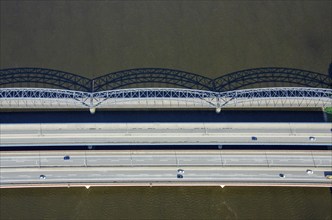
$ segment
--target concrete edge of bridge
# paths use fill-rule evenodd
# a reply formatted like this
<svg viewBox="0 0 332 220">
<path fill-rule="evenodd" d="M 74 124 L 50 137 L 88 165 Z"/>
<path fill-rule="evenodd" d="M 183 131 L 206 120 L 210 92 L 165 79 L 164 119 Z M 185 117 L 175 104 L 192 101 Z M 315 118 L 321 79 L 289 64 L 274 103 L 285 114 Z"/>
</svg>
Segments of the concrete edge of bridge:
<svg viewBox="0 0 332 220">
<path fill-rule="evenodd" d="M 100 183 L 54 183 L 32 184 L 8 184 L 0 185 L 0 189 L 26 188 L 63 188 L 80 187 L 84 187 L 88 189 L 92 187 L 222 187 L 220 188 L 229 187 L 313 187 L 328 188 L 332 188 L 332 181 L 329 183 L 282 183 L 254 182 L 202 182 L 196 181 L 198 182 L 134 182 Z"/>
</svg>

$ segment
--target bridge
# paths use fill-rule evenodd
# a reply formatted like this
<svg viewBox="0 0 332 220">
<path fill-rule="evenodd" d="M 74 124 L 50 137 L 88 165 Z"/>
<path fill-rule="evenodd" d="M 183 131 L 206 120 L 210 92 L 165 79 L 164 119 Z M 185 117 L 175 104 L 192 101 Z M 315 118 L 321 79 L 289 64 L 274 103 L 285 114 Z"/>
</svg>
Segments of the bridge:
<svg viewBox="0 0 332 220">
<path fill-rule="evenodd" d="M 310 146 L 332 146 L 331 139 L 332 124 L 328 123 L 221 123 L 158 123 L 57 123 L 25 124 L 21 123 L 17 124 L 0 124 L 1 134 L 1 147 L 32 146 L 48 146 L 52 147 L 57 146 L 118 146 L 120 145 L 131 146 L 144 145 L 142 146 L 155 145 L 159 146 L 166 145 L 213 145 L 217 146 L 228 145 L 278 145 L 297 146 L 301 145 Z"/>
<path fill-rule="evenodd" d="M 56 70 L 37 68 L 14 68 L 0 70 L 0 106 L 4 108 L 89 108 L 93 113 L 96 108 L 207 108 L 215 108 L 219 113 L 222 108 L 237 108 L 250 107 L 259 108 L 278 107 L 309 108 L 316 107 L 323 108 L 332 106 L 332 76 L 298 69 L 286 68 L 260 68 L 244 70 L 230 73 L 215 79 L 211 79 L 200 75 L 178 70 L 155 68 L 146 68 L 126 70 L 107 74 L 103 76 L 91 79 L 74 74 Z M 259 88 L 262 84 L 266 86 L 273 82 L 273 87 Z M 286 84 L 293 87 L 280 87 Z M 246 87 L 257 87 L 251 90 Z M 168 86 L 160 89 L 160 85 Z M 146 88 L 139 88 L 142 84 Z"/>
<path fill-rule="evenodd" d="M 269 150 L 255 151 L 234 150 L 230 151 L 216 150 L 205 150 L 183 151 L 179 150 L 157 151 L 139 151 L 131 150 L 129 151 L 68 151 L 64 152 L 54 151 L 35 151 L 1 152 L 0 163 L 1 173 L 0 188 L 31 187 L 73 187 L 82 186 L 88 188 L 92 186 L 208 186 L 275 186 L 332 187 L 332 180 L 325 178 L 330 173 L 332 160 L 330 152 L 313 150 L 309 151 L 273 151 Z"/>
<path fill-rule="evenodd" d="M 268 88 L 239 90 L 224 92 L 215 92 L 198 90 L 167 88 L 149 88 L 125 89 L 91 93 L 78 91 L 53 89 L 31 88 L 4 88 L 0 89 L 0 107 L 5 108 L 88 108 L 90 109 L 101 108 L 115 109 L 118 108 L 214 108 L 219 111 L 223 108 L 238 108 L 249 107 L 264 108 L 268 107 L 317 108 L 332 107 L 332 89 L 306 88 L 299 87 L 295 88 L 290 87 L 284 88 L 280 88 Z"/>
<path fill-rule="evenodd" d="M 189 153 L 179 152 L 153 152 L 141 151 L 145 155 L 140 158 L 130 153 L 109 151 L 103 155 L 87 156 L 92 153 L 71 152 L 76 160 L 69 160 L 69 166 L 54 153 L 43 157 L 34 153 L 18 152 L 1 153 L 1 176 L 0 187 L 24 186 L 79 185 L 136 185 L 141 184 L 156 185 L 175 184 L 196 185 L 263 185 L 294 186 L 315 186 L 332 187 L 332 182 L 324 177 L 332 169 L 330 161 L 331 150 L 320 152 L 294 152 L 291 157 L 284 161 L 290 151 L 282 152 L 276 156 L 261 151 L 247 152 L 243 151 L 231 156 L 221 150 L 224 145 L 257 145 L 311 146 L 313 150 L 320 146 L 331 147 L 331 124 L 326 123 L 139 123 L 37 124 L 0 124 L 1 136 L 1 147 L 8 149 L 18 147 L 90 146 L 99 145 L 107 146 L 142 145 L 214 145 L 219 147 L 219 151 Z M 146 108 L 171 109 L 216 109 L 217 114 L 224 108 L 321 108 L 332 107 L 332 74 L 327 75 L 304 70 L 285 68 L 261 68 L 245 70 L 232 73 L 213 79 L 196 74 L 170 69 L 150 68 L 126 70 L 108 74 L 94 79 L 89 79 L 75 74 L 54 70 L 37 68 L 0 69 L 0 108 L 5 109 L 72 109 L 90 109 L 91 114 L 97 109 L 142 109 Z M 185 167 L 185 179 L 177 179 L 177 169 Z M 110 160 L 116 164 L 109 164 Z"/>
</svg>

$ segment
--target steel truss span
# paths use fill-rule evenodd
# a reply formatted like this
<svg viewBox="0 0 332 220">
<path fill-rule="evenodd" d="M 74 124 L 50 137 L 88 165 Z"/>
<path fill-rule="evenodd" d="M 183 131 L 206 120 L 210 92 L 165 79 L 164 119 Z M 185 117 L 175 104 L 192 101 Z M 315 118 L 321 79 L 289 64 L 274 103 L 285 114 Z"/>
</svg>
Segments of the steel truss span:
<svg viewBox="0 0 332 220">
<path fill-rule="evenodd" d="M 99 108 L 198 108 L 216 108 L 217 112 L 224 108 L 232 108 L 255 107 L 259 108 L 266 107 L 297 107 L 301 108 L 310 107 L 332 107 L 332 90 L 320 88 L 287 87 L 281 88 L 266 88 L 239 90 L 224 92 L 216 92 L 201 90 L 197 90 L 173 88 L 143 88 L 112 90 L 92 93 L 86 92 L 56 89 L 36 88 L 4 88 L 0 89 L 0 104 L 1 108 L 88 108 L 92 109 Z"/>
<path fill-rule="evenodd" d="M 91 79 L 74 74 L 56 70 L 37 68 L 18 68 L 4 69 L 0 70 L 0 87 L 46 87 L 44 86 L 60 89 L 64 89 L 91 92 L 96 92 L 134 87 L 156 87 L 176 87 L 189 89 L 206 90 L 218 92 L 235 90 L 248 88 L 253 85 L 260 87 L 259 85 L 274 84 L 270 87 L 293 86 L 323 88 L 332 88 L 332 75 L 317 73 L 304 70 L 289 68 L 272 68 L 258 68 L 238 71 L 213 79 L 196 74 L 178 70 L 159 68 L 145 68 L 125 70 L 107 74 L 103 76 Z"/>
</svg>

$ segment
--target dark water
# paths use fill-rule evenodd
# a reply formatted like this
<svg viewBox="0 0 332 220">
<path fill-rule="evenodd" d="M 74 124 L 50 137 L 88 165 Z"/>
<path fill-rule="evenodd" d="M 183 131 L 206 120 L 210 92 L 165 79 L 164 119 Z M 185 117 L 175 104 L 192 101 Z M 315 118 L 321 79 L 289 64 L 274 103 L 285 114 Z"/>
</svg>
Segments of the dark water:
<svg viewBox="0 0 332 220">
<path fill-rule="evenodd" d="M 145 67 L 161 67 L 186 71 L 205 75 L 213 78 L 238 70 L 260 67 L 293 67 L 327 74 L 328 65 L 331 61 L 332 47 L 332 16 L 331 12 L 332 4 L 330 0 L 310 1 L 205 1 L 53 1 L 49 0 L 33 1 L 12 0 L 10 1 L 0 1 L 0 11 L 1 53 L 0 68 L 28 67 L 42 67 L 66 71 L 92 78 L 111 72 L 127 69 Z"/>
<path fill-rule="evenodd" d="M 61 111 L 39 112 L 0 112 L 0 123 L 59 123 L 110 122 L 190 122 L 325 122 L 329 119 L 326 113 L 319 111 L 264 111 L 260 110 L 254 111 L 245 111 L 241 110 L 233 111 L 223 111 L 218 115 L 214 110 L 206 111 L 169 111 L 98 111 L 92 115 L 87 111 Z"/>
<path fill-rule="evenodd" d="M 1 189 L 1 200 L 0 216 L 2 220 L 13 219 L 85 219 L 89 220 L 98 219 L 260 219 L 264 220 L 269 219 L 290 219 L 294 220 L 299 219 L 326 220 L 331 219 L 332 195 L 328 188 L 297 188 L 275 187 L 226 187 L 225 188 L 215 187 L 112 187 L 91 188 L 89 189 L 81 188 L 15 189 Z"/>
</svg>

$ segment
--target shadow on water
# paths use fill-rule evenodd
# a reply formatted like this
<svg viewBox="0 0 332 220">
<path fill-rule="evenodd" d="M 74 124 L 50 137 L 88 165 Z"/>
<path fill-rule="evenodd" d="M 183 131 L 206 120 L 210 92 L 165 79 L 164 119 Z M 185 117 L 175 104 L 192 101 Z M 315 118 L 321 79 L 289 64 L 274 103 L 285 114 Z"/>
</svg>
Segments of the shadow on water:
<svg viewBox="0 0 332 220">
<path fill-rule="evenodd" d="M 219 149 L 226 150 L 331 150 L 331 146 L 316 146 L 300 145 L 296 146 L 292 145 L 223 145 L 222 147 L 219 145 L 149 145 L 119 145 L 115 146 L 51 146 L 29 147 L 25 146 L 11 147 L 1 147 L 0 151 L 29 151 L 52 150 L 215 150 Z"/>
<path fill-rule="evenodd" d="M 0 112 L 0 122 L 3 123 L 118 123 L 163 122 L 242 122 L 321 122 L 327 122 L 329 115 L 321 111 L 278 111 L 258 110 L 254 111 L 236 110 L 225 110 L 218 114 L 213 110 L 197 110 L 199 111 L 182 110 L 170 111 L 172 110 L 163 111 L 153 110 L 131 111 L 97 111 L 96 114 L 91 114 L 87 111 L 39 111 L 17 112 Z"/>
</svg>

